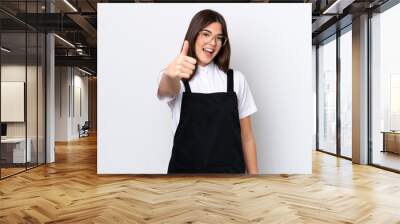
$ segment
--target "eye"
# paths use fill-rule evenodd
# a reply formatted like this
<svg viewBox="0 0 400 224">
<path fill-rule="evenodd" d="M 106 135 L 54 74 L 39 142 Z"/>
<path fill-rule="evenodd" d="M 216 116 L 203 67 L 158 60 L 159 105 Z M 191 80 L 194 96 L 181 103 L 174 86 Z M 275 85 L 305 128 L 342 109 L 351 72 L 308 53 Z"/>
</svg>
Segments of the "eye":
<svg viewBox="0 0 400 224">
<path fill-rule="evenodd" d="M 201 33 L 204 35 L 202 36 L 208 37 L 210 36 L 208 35 L 211 35 L 206 32 Z"/>
</svg>

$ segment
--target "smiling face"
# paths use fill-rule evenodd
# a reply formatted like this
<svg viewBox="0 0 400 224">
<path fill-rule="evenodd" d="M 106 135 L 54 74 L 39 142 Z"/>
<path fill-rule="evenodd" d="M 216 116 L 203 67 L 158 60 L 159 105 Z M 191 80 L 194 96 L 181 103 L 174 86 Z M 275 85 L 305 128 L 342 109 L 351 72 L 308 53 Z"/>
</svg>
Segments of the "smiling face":
<svg viewBox="0 0 400 224">
<path fill-rule="evenodd" d="M 221 24 L 217 22 L 213 22 L 207 26 L 201 31 L 199 33 L 196 39 L 195 44 L 195 52 L 199 65 L 203 67 L 212 62 L 215 57 L 219 52 L 221 48 L 221 41 L 223 42 L 223 38 L 222 28 Z"/>
</svg>

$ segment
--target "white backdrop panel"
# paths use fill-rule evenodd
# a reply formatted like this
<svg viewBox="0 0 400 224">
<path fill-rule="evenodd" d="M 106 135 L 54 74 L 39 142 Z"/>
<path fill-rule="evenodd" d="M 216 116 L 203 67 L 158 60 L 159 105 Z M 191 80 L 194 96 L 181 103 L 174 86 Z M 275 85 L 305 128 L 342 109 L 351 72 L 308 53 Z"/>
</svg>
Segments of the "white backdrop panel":
<svg viewBox="0 0 400 224">
<path fill-rule="evenodd" d="M 200 10 L 209 8 L 217 11 L 223 15 L 227 23 L 232 52 L 230 67 L 240 71 L 245 75 L 254 96 L 259 111 L 252 116 L 257 145 L 257 153 L 260 173 L 311 173 L 312 163 L 312 135 L 313 113 L 312 109 L 311 30 L 311 4 L 266 4 L 260 3 L 182 4 L 159 4 L 153 3 L 131 4 L 119 4 L 105 3 L 98 5 L 98 164 L 98 174 L 143 174 L 166 173 L 172 147 L 171 115 L 167 105 L 158 101 L 156 97 L 158 74 L 179 52 L 190 20 Z"/>
</svg>

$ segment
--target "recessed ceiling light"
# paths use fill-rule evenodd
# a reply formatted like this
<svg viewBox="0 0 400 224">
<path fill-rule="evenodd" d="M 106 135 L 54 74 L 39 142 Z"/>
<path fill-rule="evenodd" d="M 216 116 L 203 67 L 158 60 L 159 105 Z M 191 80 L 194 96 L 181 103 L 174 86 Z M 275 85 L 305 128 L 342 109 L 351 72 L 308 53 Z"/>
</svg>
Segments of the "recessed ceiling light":
<svg viewBox="0 0 400 224">
<path fill-rule="evenodd" d="M 78 10 L 69 2 L 67 1 L 69 0 L 64 0 L 64 1 L 73 11 L 78 12 Z"/>
<path fill-rule="evenodd" d="M 68 45 L 74 48 L 75 48 L 75 45 L 74 45 L 70 42 L 60 36 L 56 34 L 53 35 Z"/>
<path fill-rule="evenodd" d="M 12 51 L 4 47 L 1 47 L 1 51 L 3 51 L 7 53 L 10 53 Z"/>
<path fill-rule="evenodd" d="M 354 2 L 356 0 L 337 0 L 331 4 L 328 8 L 324 10 L 322 14 L 342 14 L 344 9 Z"/>
<path fill-rule="evenodd" d="M 78 71 L 79 70 L 84 73 L 89 75 L 92 76 L 92 74 L 87 71 L 82 69 L 78 67 Z"/>
</svg>

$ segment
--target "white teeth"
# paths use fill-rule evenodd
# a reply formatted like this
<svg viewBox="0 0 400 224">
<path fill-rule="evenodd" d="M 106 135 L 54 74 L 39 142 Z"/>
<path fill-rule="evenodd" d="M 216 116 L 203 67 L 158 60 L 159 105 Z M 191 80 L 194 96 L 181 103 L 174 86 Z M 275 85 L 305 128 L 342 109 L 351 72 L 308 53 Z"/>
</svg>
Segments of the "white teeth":
<svg viewBox="0 0 400 224">
<path fill-rule="evenodd" d="M 212 49 L 204 48 L 205 51 L 212 53 L 214 51 Z"/>
</svg>

